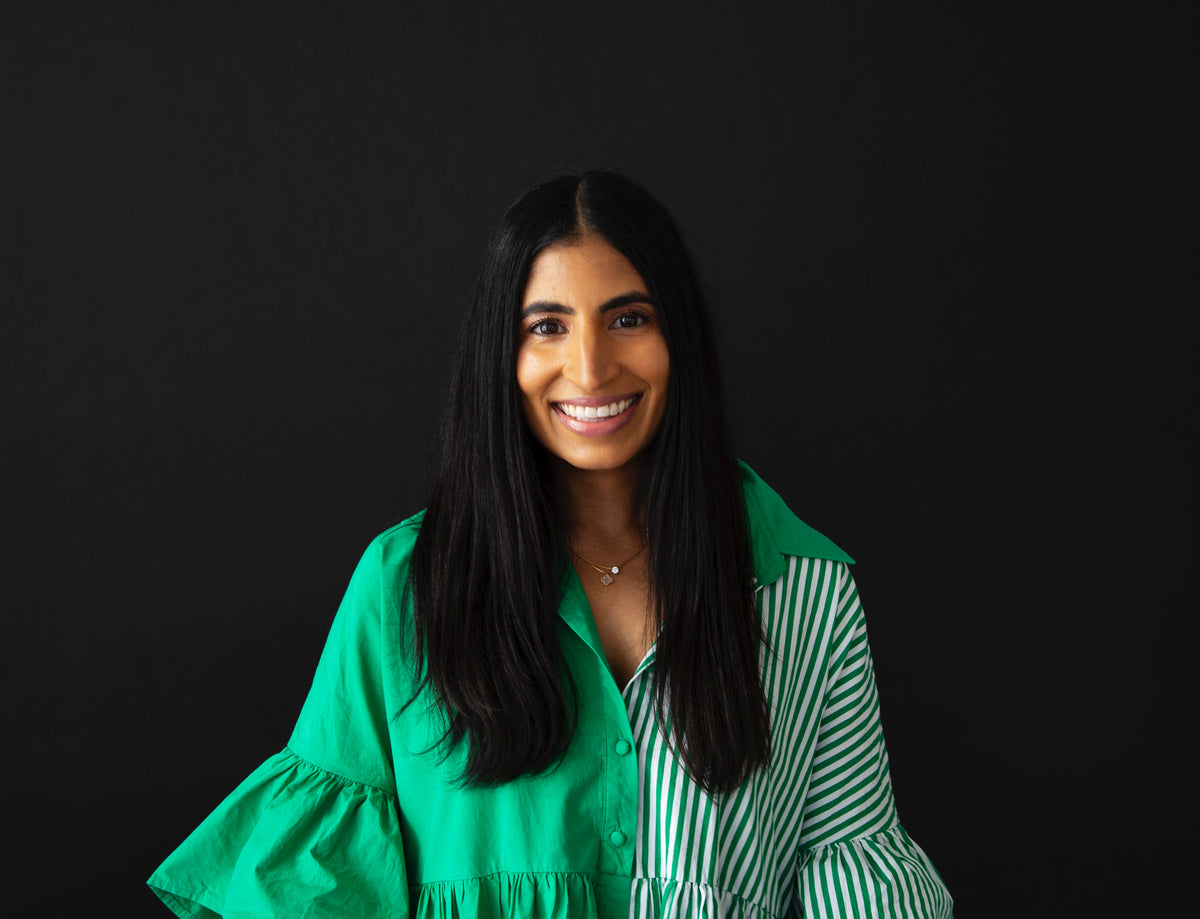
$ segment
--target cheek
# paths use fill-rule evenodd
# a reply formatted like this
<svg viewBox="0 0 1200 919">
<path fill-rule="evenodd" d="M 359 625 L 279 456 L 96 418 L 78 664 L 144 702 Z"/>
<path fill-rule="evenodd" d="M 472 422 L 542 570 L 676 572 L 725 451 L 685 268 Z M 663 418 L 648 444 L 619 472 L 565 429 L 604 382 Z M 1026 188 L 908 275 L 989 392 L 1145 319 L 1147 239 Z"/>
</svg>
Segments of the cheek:
<svg viewBox="0 0 1200 919">
<path fill-rule="evenodd" d="M 527 351 L 522 350 L 518 353 L 516 365 L 516 379 L 518 387 L 525 398 L 529 398 L 531 392 L 536 389 L 536 372 L 535 363 Z"/>
<path fill-rule="evenodd" d="M 647 379 L 662 387 L 666 387 L 670 373 L 670 360 L 665 341 L 660 340 L 647 358 L 645 374 Z"/>
<path fill-rule="evenodd" d="M 523 403 L 528 411 L 542 401 L 543 392 L 551 377 L 545 356 L 531 349 L 518 352 L 516 367 L 516 376 L 518 387 L 522 394 Z"/>
</svg>

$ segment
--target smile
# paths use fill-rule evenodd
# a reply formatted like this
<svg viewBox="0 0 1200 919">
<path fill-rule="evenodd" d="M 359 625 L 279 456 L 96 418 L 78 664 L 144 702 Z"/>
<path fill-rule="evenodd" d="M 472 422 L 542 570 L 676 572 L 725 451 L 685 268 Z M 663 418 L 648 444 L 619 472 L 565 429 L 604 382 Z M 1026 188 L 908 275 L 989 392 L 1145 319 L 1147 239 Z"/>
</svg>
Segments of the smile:
<svg viewBox="0 0 1200 919">
<path fill-rule="evenodd" d="M 552 403 L 555 409 L 565 415 L 577 421 L 588 423 L 597 423 L 623 414 L 640 399 L 639 395 L 604 404 L 596 405 L 588 405 L 566 402 L 560 402 Z"/>
<path fill-rule="evenodd" d="M 637 407 L 641 404 L 643 393 L 638 393 L 608 401 L 605 397 L 580 399 L 569 402 L 553 402 L 554 416 L 561 425 L 576 435 L 591 438 L 601 438 L 615 433 L 627 425 L 638 414 Z"/>
</svg>

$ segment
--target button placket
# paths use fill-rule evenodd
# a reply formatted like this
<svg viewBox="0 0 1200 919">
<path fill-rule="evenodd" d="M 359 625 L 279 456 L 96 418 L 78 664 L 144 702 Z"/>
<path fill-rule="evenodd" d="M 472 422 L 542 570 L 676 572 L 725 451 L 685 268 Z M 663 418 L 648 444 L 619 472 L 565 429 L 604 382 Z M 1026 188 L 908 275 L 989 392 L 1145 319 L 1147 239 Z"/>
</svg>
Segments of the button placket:
<svg viewBox="0 0 1200 919">
<path fill-rule="evenodd" d="M 636 757 L 629 756 L 633 751 L 633 744 L 623 736 L 618 735 L 610 750 L 615 798 L 611 816 L 613 820 L 607 840 L 612 847 L 620 853 L 617 857 L 625 870 L 631 869 L 631 862 L 626 867 L 626 862 L 630 857 L 628 844 L 637 818 L 637 768 Z"/>
<path fill-rule="evenodd" d="M 610 680 L 605 685 L 604 699 L 608 717 L 601 755 L 606 786 L 605 803 L 602 826 L 600 872 L 621 877 L 630 877 L 633 870 L 634 848 L 633 843 L 638 820 L 638 797 L 639 793 L 638 760 L 632 738 L 632 728 L 624 698 L 616 689 L 616 683 Z"/>
</svg>

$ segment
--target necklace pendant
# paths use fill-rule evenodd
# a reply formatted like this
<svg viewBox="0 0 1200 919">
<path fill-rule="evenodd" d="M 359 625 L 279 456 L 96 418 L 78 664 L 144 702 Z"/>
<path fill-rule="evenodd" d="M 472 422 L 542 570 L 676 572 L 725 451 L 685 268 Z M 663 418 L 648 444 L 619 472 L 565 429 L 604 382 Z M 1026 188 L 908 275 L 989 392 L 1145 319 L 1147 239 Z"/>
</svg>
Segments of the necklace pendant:
<svg viewBox="0 0 1200 919">
<path fill-rule="evenodd" d="M 619 573 L 619 567 L 614 565 L 611 569 L 611 573 L 615 575 Z"/>
<path fill-rule="evenodd" d="M 605 573 L 600 579 L 601 583 L 606 586 L 612 583 L 614 579 L 610 574 Z"/>
</svg>

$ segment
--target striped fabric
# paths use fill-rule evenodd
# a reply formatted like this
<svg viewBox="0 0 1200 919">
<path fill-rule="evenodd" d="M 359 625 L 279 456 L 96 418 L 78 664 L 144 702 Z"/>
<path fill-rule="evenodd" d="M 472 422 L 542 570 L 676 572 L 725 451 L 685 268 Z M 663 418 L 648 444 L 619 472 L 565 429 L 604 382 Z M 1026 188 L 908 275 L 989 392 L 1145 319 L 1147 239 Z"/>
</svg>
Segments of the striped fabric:
<svg viewBox="0 0 1200 919">
<path fill-rule="evenodd" d="M 762 659 L 763 682 L 772 713 L 773 766 L 756 773 L 739 791 L 718 802 L 706 794 L 680 766 L 655 718 L 652 648 L 623 692 L 635 739 L 641 774 L 631 916 L 862 917 L 950 917 L 952 902 L 931 862 L 898 824 L 865 625 L 857 591 L 847 565 L 839 561 L 788 556 L 785 573 L 775 583 L 758 587 L 757 596 L 770 644 Z"/>
</svg>

